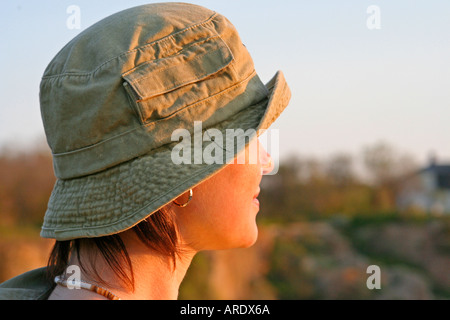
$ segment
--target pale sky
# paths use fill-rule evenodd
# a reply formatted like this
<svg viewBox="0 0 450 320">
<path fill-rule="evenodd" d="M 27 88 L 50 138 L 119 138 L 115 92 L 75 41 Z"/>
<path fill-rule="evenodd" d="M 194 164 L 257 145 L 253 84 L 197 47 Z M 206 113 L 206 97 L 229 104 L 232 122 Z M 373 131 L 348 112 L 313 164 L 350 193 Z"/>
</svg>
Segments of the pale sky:
<svg viewBox="0 0 450 320">
<path fill-rule="evenodd" d="M 223 14 L 235 25 L 254 60 L 257 72 L 265 83 L 278 69 L 283 71 L 293 93 L 290 105 L 272 127 L 279 129 L 281 156 L 295 153 L 322 157 L 339 151 L 351 153 L 359 153 L 362 147 L 382 140 L 423 162 L 427 161 L 430 152 L 436 152 L 439 161 L 450 161 L 450 1 L 444 0 L 394 0 L 377 1 L 351 0 L 324 0 L 308 1 L 290 0 L 268 1 L 258 0 L 194 1 L 190 3 L 202 5 Z M 39 83 L 44 69 L 56 53 L 77 34 L 99 20 L 115 12 L 152 1 L 43 0 L 39 1 L 10 1 L 2 1 L 0 16 L 1 40 L 0 61 L 3 74 L 0 80 L 0 144 L 35 142 L 44 136 L 39 107 Z M 66 24 L 70 15 L 66 11 L 71 4 L 80 7 L 80 29 L 69 29 Z M 373 12 L 367 14 L 367 8 L 373 4 L 379 8 L 379 29 L 368 29 L 367 21 L 375 23 Z"/>
</svg>

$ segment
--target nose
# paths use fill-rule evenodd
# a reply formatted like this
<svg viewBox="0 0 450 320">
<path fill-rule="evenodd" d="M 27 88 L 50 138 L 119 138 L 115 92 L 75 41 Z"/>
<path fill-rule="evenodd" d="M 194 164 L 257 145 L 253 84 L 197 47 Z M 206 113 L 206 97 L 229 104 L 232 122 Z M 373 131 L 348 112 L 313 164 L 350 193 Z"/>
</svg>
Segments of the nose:
<svg viewBox="0 0 450 320">
<path fill-rule="evenodd" d="M 261 170 L 261 174 L 264 175 L 268 174 L 274 169 L 274 165 L 273 160 L 270 154 L 260 145 L 260 155 L 259 159 L 260 159 Z"/>
</svg>

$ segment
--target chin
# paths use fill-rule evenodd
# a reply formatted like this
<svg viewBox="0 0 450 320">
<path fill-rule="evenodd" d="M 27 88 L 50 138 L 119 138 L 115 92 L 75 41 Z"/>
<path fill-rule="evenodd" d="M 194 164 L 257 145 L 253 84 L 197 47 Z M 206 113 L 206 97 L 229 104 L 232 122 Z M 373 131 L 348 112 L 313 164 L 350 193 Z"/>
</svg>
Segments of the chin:
<svg viewBox="0 0 450 320">
<path fill-rule="evenodd" d="M 252 246 L 256 243 L 258 236 L 258 229 L 256 225 L 255 223 L 254 230 L 249 231 L 246 235 L 245 238 L 242 239 L 242 244 L 238 247 L 243 248 L 248 248 Z"/>
</svg>

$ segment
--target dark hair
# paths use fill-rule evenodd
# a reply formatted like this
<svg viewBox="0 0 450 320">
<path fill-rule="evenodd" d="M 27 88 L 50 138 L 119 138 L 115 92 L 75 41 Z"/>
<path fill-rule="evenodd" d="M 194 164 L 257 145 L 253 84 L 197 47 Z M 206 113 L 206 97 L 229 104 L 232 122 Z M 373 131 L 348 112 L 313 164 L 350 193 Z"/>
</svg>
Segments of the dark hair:
<svg viewBox="0 0 450 320">
<path fill-rule="evenodd" d="M 76 254 L 81 268 L 83 272 L 97 280 L 99 284 L 108 285 L 99 274 L 95 267 L 93 255 L 89 255 L 89 264 L 93 269 L 88 270 L 82 262 L 80 256 L 80 251 L 82 247 L 88 249 L 96 248 L 119 279 L 128 287 L 134 290 L 134 275 L 131 261 L 126 248 L 119 234 L 115 234 L 107 236 L 94 238 L 84 238 L 62 241 L 56 241 L 48 259 L 47 270 L 47 277 L 52 281 L 57 276 L 63 275 L 69 263 L 72 254 Z M 140 240 L 148 247 L 166 256 L 170 257 L 175 268 L 176 256 L 180 254 L 176 229 L 173 217 L 172 212 L 163 208 L 159 210 L 132 228 Z M 89 253 L 94 250 L 88 250 Z"/>
</svg>

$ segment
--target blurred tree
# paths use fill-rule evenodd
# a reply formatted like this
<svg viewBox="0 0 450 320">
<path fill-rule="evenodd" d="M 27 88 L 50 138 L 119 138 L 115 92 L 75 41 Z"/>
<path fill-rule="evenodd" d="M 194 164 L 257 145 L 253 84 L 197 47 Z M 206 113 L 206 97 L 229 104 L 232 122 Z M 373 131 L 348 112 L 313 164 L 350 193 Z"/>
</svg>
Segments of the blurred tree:
<svg viewBox="0 0 450 320">
<path fill-rule="evenodd" d="M 38 149 L 25 152 L 13 152 L 8 148 L 4 148 L 0 154 L 0 223 L 3 225 L 19 224 L 24 225 L 31 224 L 40 225 L 47 207 L 48 200 L 55 181 L 53 171 L 52 160 L 50 152 L 46 150 Z"/>
<path fill-rule="evenodd" d="M 395 148 L 384 141 L 380 141 L 364 147 L 362 151 L 363 162 L 365 166 L 369 179 L 369 183 L 373 185 L 375 189 L 374 191 L 373 204 L 375 210 L 388 211 L 396 210 L 396 199 L 402 179 L 419 167 L 413 157 L 407 154 L 400 154 Z"/>
<path fill-rule="evenodd" d="M 357 164 L 351 154 L 340 152 L 334 154 L 324 160 L 296 155 L 288 158 L 282 162 L 276 175 L 265 177 L 262 182 L 262 189 L 260 198 L 262 202 L 261 211 L 263 217 L 280 220 L 287 219 L 321 218 L 328 217 L 337 213 L 351 216 L 370 213 L 394 211 L 396 207 L 396 196 L 403 178 L 416 169 L 417 165 L 413 158 L 407 154 L 401 154 L 388 144 L 384 142 L 378 142 L 372 145 L 364 146 L 362 154 L 362 164 L 369 179 L 364 179 L 363 175 L 357 171 Z"/>
<path fill-rule="evenodd" d="M 395 168 L 395 160 L 396 155 L 394 150 L 391 146 L 386 143 L 381 141 L 376 143 L 373 145 L 365 146 L 363 149 L 363 158 L 364 164 L 369 175 L 370 180 L 373 184 L 378 186 L 386 184 L 392 181 L 396 175 Z"/>
<path fill-rule="evenodd" d="M 354 165 L 353 158 L 350 154 L 342 153 L 336 153 L 330 157 L 326 164 L 326 173 L 332 184 L 338 187 L 346 187 L 350 186 L 356 182 L 356 175 L 354 171 Z"/>
</svg>

